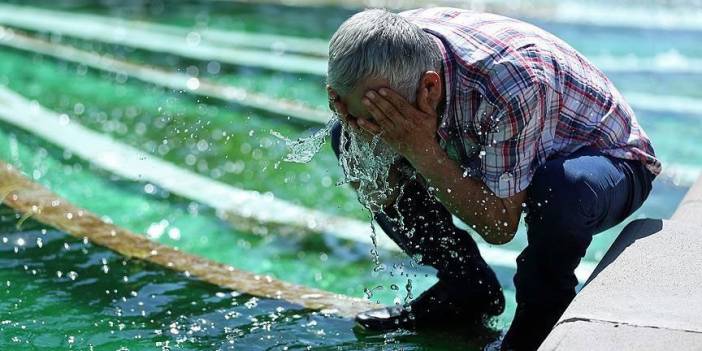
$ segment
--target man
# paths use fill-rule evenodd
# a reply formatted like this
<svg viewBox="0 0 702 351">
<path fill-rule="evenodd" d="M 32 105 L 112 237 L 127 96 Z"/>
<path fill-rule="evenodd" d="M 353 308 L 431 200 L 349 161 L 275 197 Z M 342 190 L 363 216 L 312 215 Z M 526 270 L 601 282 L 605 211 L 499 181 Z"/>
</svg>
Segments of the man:
<svg viewBox="0 0 702 351">
<path fill-rule="evenodd" d="M 382 10 L 368 10 L 355 15 L 341 25 L 330 42 L 328 85 L 330 105 L 343 121 L 332 129 L 332 143 L 346 170 L 353 168 L 349 148 L 362 139 L 396 153 L 387 175 L 388 191 L 372 201 L 377 222 L 403 250 L 437 269 L 439 281 L 404 308 L 392 307 L 360 314 L 356 320 L 370 330 L 419 327 L 445 322 L 478 322 L 504 311 L 504 296 L 494 273 L 482 258 L 470 235 L 452 224 L 452 214 L 471 226 L 486 242 L 497 245 L 509 242 L 515 234 L 523 211 L 526 215 L 528 245 L 517 258 L 517 270 L 514 280 L 518 305 L 514 319 L 503 341 L 503 349 L 536 350 L 574 296 L 577 282 L 574 272 L 594 235 L 617 224 L 642 205 L 650 191 L 652 181 L 661 169 L 650 142 L 625 100 L 603 73 L 569 45 L 539 28 L 510 18 L 447 8 L 432 8 L 395 14 Z M 358 189 L 363 179 L 356 177 L 351 182 Z"/>
</svg>

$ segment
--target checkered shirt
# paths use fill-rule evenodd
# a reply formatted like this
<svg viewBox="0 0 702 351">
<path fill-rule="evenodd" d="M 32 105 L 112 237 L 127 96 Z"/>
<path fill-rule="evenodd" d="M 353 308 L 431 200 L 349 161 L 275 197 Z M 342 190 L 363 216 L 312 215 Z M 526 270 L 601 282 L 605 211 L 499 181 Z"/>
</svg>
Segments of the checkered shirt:
<svg viewBox="0 0 702 351">
<path fill-rule="evenodd" d="M 446 96 L 438 132 L 439 140 L 450 156 L 461 164 L 467 175 L 478 177 L 500 198 L 510 197 L 526 189 L 536 169 L 552 157 L 566 156 L 585 146 L 594 147 L 613 157 L 642 161 L 653 174 L 661 173 L 661 165 L 644 130 L 640 127 L 633 111 L 609 79 L 580 53 L 554 35 L 525 22 L 492 14 L 445 8 L 433 8 L 407 11 L 401 14 L 431 35 L 442 53 Z"/>
</svg>

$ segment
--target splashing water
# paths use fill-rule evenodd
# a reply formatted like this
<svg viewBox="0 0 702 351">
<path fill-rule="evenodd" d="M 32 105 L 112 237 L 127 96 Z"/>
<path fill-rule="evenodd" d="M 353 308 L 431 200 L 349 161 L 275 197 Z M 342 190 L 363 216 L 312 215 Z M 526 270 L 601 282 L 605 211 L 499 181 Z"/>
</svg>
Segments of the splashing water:
<svg viewBox="0 0 702 351">
<path fill-rule="evenodd" d="M 370 140 L 361 136 L 342 122 L 338 115 L 334 115 L 324 127 L 310 136 L 292 140 L 273 130 L 269 132 L 279 139 L 285 141 L 288 152 L 284 158 L 285 162 L 308 163 L 319 152 L 324 143 L 326 137 L 336 123 L 341 123 L 344 131 L 341 135 L 340 144 L 346 146 L 340 156 L 339 161 L 344 174 L 344 179 L 336 185 L 351 183 L 357 188 L 358 200 L 364 207 L 372 213 L 382 212 L 388 197 L 395 192 L 402 192 L 401 187 L 392 185 L 389 178 L 391 167 L 401 158 L 394 151 L 381 141 L 380 137 L 376 135 Z"/>
<path fill-rule="evenodd" d="M 404 189 L 404 183 L 395 185 L 391 179 L 391 171 L 401 157 L 382 141 L 379 135 L 371 137 L 361 135 L 343 122 L 338 115 L 334 115 L 324 127 L 310 136 L 292 140 L 275 131 L 269 131 L 274 136 L 285 141 L 289 153 L 284 158 L 285 162 L 308 163 L 319 152 L 328 134 L 336 123 L 342 123 L 343 132 L 341 133 L 340 144 L 343 150 L 339 158 L 339 162 L 345 178 L 336 185 L 351 183 L 356 190 L 358 200 L 371 216 L 378 213 L 383 213 L 391 198 L 395 197 L 393 206 L 399 214 L 398 204 Z M 375 272 L 381 271 L 385 268 L 380 261 L 377 245 L 377 237 L 375 223 L 371 220 L 371 234 L 372 248 L 370 252 L 373 260 Z M 404 229 L 403 219 L 401 215 L 393 221 Z"/>
<path fill-rule="evenodd" d="M 413 286 L 411 278 L 410 280 L 409 278 L 405 286 L 406 293 L 407 293 L 404 300 L 405 303 L 408 303 L 414 298 L 412 292 Z"/>
<path fill-rule="evenodd" d="M 379 134 L 369 139 L 346 127 L 347 132 L 342 133 L 340 143 L 344 148 L 339 161 L 345 177 L 341 183 L 351 183 L 356 189 L 358 201 L 368 210 L 372 218 L 374 214 L 385 213 L 385 209 L 392 205 L 400 216 L 391 220 L 402 230 L 405 228 L 399 209 L 399 201 L 403 194 L 405 183 L 393 178 L 390 172 L 395 172 L 396 179 L 398 171 L 394 169 L 401 157 L 382 141 Z M 376 272 L 385 269 L 380 261 L 377 246 L 377 231 L 374 223 L 371 219 L 371 238 L 373 246 L 371 252 Z"/>
<path fill-rule="evenodd" d="M 345 176 L 344 183 L 356 183 L 359 202 L 372 213 L 381 212 L 389 196 L 396 190 L 390 180 L 390 170 L 400 157 L 392 149 L 382 142 L 379 135 L 374 136 L 370 141 L 349 128 L 345 128 L 345 132 L 341 134 L 340 144 L 346 148 L 342 153 L 339 161 Z"/>
<path fill-rule="evenodd" d="M 300 163 L 309 163 L 320 150 L 324 143 L 326 137 L 338 119 L 334 118 L 331 118 L 324 127 L 313 134 L 311 136 L 299 138 L 296 140 L 292 140 L 273 130 L 270 131 L 271 135 L 284 141 L 288 149 L 288 153 L 283 160 L 287 162 Z"/>
</svg>

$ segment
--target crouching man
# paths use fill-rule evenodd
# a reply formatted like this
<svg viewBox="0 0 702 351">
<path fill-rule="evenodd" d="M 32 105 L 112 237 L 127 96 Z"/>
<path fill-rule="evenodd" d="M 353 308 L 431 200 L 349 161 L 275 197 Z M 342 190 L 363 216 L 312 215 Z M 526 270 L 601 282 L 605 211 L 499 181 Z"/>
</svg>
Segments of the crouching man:
<svg viewBox="0 0 702 351">
<path fill-rule="evenodd" d="M 341 25 L 330 42 L 328 76 L 330 106 L 342 120 L 332 130 L 332 144 L 348 175 L 356 165 L 380 155 L 388 156 L 373 165 L 388 165 L 385 179 L 369 182 L 386 184 L 387 191 L 370 202 L 378 224 L 405 252 L 438 269 L 438 282 L 405 307 L 391 307 L 359 314 L 356 321 L 370 329 L 413 328 L 447 322 L 479 322 L 504 310 L 504 295 L 494 273 L 482 258 L 472 236 L 453 225 L 452 214 L 468 224 L 489 244 L 501 245 L 512 240 L 524 211 L 529 245 L 519 255 L 514 279 L 518 308 L 503 342 L 503 349 L 536 350 L 574 296 L 577 280 L 574 272 L 594 235 L 617 224 L 642 205 L 661 166 L 646 135 L 632 111 L 610 80 L 583 56 L 557 37 L 529 24 L 501 16 L 446 8 L 435 8 L 394 14 L 383 10 L 369 10 L 356 14 Z M 351 155 L 353 148 L 358 154 L 360 139 L 374 155 Z M 364 177 L 350 179 L 360 193 Z"/>
</svg>

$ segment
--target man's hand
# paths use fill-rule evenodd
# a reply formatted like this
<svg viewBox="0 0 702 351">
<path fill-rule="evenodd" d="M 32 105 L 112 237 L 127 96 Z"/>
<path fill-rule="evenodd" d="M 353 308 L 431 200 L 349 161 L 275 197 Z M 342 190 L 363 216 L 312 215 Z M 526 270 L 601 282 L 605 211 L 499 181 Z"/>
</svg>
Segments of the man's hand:
<svg viewBox="0 0 702 351">
<path fill-rule="evenodd" d="M 436 136 L 438 125 L 438 119 L 436 111 L 427 103 L 427 90 L 423 88 L 417 98 L 418 108 L 414 107 L 402 96 L 388 88 L 382 88 L 377 91 L 368 91 L 362 101 L 374 119 L 374 121 L 360 119 L 356 121 L 357 125 L 369 133 L 375 135 L 379 134 L 382 140 L 398 153 L 406 158 L 413 164 L 426 158 L 435 156 L 439 146 Z"/>
<path fill-rule="evenodd" d="M 365 140 L 370 141 L 374 136 L 368 132 L 360 127 L 358 122 L 362 119 L 357 117 L 350 114 L 347 107 L 341 100 L 338 94 L 327 84 L 327 88 L 329 103 L 329 107 L 332 112 L 336 113 L 341 120 L 352 129 Z"/>
<path fill-rule="evenodd" d="M 517 229 L 521 212 L 521 204 L 525 199 L 526 192 L 522 192 L 510 198 L 504 199 L 498 198 L 481 180 L 463 176 L 463 171 L 457 163 L 449 158 L 445 151 L 441 149 L 436 138 L 438 123 L 437 113 L 427 103 L 426 90 L 421 91 L 418 97 L 418 108 L 414 107 L 398 94 L 383 87 L 379 92 L 369 91 L 363 101 L 375 121 L 357 120 L 358 125 L 372 134 L 379 134 L 383 140 L 410 161 L 414 167 L 436 191 L 436 195 L 440 201 L 450 212 L 469 224 L 488 242 L 494 244 L 504 244 L 512 239 Z"/>
<path fill-rule="evenodd" d="M 353 116 L 348 113 L 348 110 L 344 103 L 340 101 L 338 94 L 329 86 L 327 85 L 328 96 L 329 100 L 329 108 L 339 116 L 342 120 L 344 122 L 352 128 L 364 139 L 371 140 L 373 136 L 359 127 L 358 122 L 360 119 Z M 397 162 L 389 169 L 388 182 L 392 190 L 382 201 L 376 198 L 375 202 L 381 206 L 383 210 L 387 212 L 396 201 L 397 197 L 399 194 L 399 184 L 404 181 Z M 358 182 L 351 182 L 350 184 L 353 189 L 357 191 L 359 186 Z"/>
</svg>

